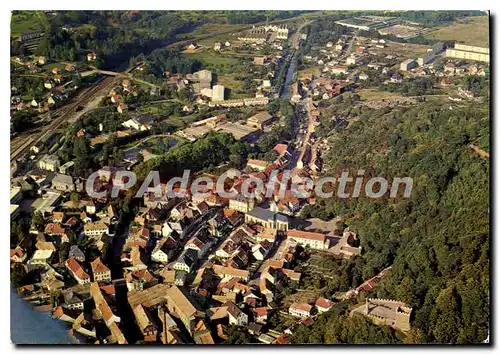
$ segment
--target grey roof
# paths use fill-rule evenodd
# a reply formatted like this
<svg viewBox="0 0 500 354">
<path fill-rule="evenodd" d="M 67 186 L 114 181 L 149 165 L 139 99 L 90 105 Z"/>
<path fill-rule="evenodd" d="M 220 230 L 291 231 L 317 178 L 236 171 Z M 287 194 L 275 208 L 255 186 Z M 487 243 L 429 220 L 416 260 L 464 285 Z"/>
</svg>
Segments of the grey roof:
<svg viewBox="0 0 500 354">
<path fill-rule="evenodd" d="M 70 304 L 74 304 L 81 303 L 83 300 L 77 295 L 72 291 L 71 291 L 64 293 L 64 300 L 65 304 L 69 305 Z"/>
<path fill-rule="evenodd" d="M 259 207 L 256 207 L 249 211 L 248 214 L 249 215 L 262 220 L 270 220 L 274 219 L 274 212 L 273 212 L 268 209 L 264 209 Z"/>
<path fill-rule="evenodd" d="M 190 267 L 194 264 L 197 259 L 197 251 L 193 249 L 188 249 L 184 251 L 183 251 L 176 261 L 176 263 L 183 263 L 187 265 Z"/>
<path fill-rule="evenodd" d="M 184 280 L 186 278 L 187 272 L 183 271 L 176 271 L 175 274 L 175 279 L 178 280 Z"/>
<path fill-rule="evenodd" d="M 288 220 L 289 219 L 285 216 L 281 214 L 272 212 L 272 211 L 268 209 L 264 209 L 259 207 L 255 207 L 255 208 L 248 212 L 248 215 L 252 216 L 261 220 L 277 220 L 283 222 L 287 222 Z"/>
<path fill-rule="evenodd" d="M 255 332 L 260 332 L 261 328 L 262 330 L 262 325 L 257 324 L 257 323 L 252 322 L 248 324 L 248 328 L 249 330 L 253 330 Z"/>
<path fill-rule="evenodd" d="M 77 245 L 70 246 L 69 257 L 81 257 L 85 258 L 85 254 L 84 253 Z"/>
</svg>

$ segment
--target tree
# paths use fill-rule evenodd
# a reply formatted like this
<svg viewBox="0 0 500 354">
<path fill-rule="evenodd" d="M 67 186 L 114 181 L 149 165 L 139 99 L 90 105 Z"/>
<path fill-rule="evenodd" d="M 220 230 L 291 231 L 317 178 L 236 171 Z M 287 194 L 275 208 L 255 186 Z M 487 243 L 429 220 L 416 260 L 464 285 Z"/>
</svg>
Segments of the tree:
<svg viewBox="0 0 500 354">
<path fill-rule="evenodd" d="M 43 216 L 40 212 L 36 212 L 33 216 L 31 224 L 37 231 L 43 231 L 45 227 L 45 221 Z"/>
<path fill-rule="evenodd" d="M 19 286 L 24 285 L 27 278 L 27 274 L 24 265 L 20 264 L 16 264 L 13 268 L 11 272 L 11 281 L 14 285 L 18 287 Z"/>
<path fill-rule="evenodd" d="M 136 158 L 136 162 L 138 163 L 142 163 L 144 160 L 144 155 L 142 153 L 138 152 Z"/>
<path fill-rule="evenodd" d="M 82 78 L 80 74 L 76 74 L 72 76 L 73 85 L 79 87 L 82 85 Z"/>
<path fill-rule="evenodd" d="M 224 342 L 227 344 L 245 344 L 252 343 L 252 339 L 248 333 L 248 332 L 243 330 L 239 327 L 232 325 L 231 325 L 227 327 L 227 332 L 226 332 L 228 339 Z"/>
<path fill-rule="evenodd" d="M 80 201 L 80 197 L 79 193 L 76 192 L 72 192 L 70 196 L 70 200 L 75 204 L 73 205 L 78 205 Z"/>
</svg>

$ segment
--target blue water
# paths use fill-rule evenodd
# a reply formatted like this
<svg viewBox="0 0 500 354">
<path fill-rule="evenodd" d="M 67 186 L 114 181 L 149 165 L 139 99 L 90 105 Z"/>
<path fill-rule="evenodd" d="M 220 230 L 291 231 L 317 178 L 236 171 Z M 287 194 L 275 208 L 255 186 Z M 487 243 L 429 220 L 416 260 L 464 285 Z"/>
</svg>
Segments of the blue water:
<svg viewBox="0 0 500 354">
<path fill-rule="evenodd" d="M 14 344 L 73 344 L 67 334 L 68 328 L 65 324 L 51 318 L 51 312 L 35 312 L 28 303 L 18 297 L 18 296 L 11 288 L 11 342 Z"/>
</svg>

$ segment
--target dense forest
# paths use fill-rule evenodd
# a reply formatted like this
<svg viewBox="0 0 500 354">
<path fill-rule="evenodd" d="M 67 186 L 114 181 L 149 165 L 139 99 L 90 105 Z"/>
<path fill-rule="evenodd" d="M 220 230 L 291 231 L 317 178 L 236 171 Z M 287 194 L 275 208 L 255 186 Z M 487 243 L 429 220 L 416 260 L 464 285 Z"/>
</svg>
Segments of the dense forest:
<svg viewBox="0 0 500 354">
<path fill-rule="evenodd" d="M 233 11 L 224 11 L 225 15 L 227 15 L 228 22 L 231 24 L 251 24 L 261 22 L 290 18 L 306 12 L 307 11 L 263 11 L 251 10 L 237 11 L 231 10 Z"/>
<path fill-rule="evenodd" d="M 200 25 L 212 23 L 249 24 L 288 18 L 299 15 L 302 11 L 124 11 L 58 11 L 56 15 L 48 14 L 42 11 L 36 11 L 36 17 L 40 30 L 44 32 L 44 36 L 40 41 L 35 54 L 45 56 L 53 60 L 61 60 L 76 61 L 83 54 L 90 52 L 95 52 L 100 56 L 95 64 L 100 67 L 110 69 L 125 68 L 131 57 L 143 54 L 149 54 L 155 49 L 165 46 L 179 40 L 176 35 L 190 32 Z M 26 50 L 19 41 L 13 40 L 11 44 L 12 55 L 24 54 Z M 13 12 L 17 16 L 22 16 L 21 13 Z"/>
<path fill-rule="evenodd" d="M 100 58 L 95 65 L 106 68 L 116 68 L 126 67 L 130 57 L 144 53 L 148 53 L 157 48 L 175 42 L 177 34 L 189 32 L 201 24 L 201 16 L 185 17 L 174 11 L 59 11 L 56 16 L 50 16 L 41 11 L 36 13 L 42 28 L 45 33 L 36 50 L 36 54 L 45 56 L 54 60 L 64 60 L 75 61 L 81 53 L 96 52 Z M 18 45 L 13 47 L 13 55 L 22 53 L 23 49 Z"/>
<path fill-rule="evenodd" d="M 343 169 L 354 170 L 366 168 L 365 179 L 369 176 L 383 176 L 389 180 L 396 176 L 408 176 L 413 178 L 413 191 L 410 199 L 368 200 L 364 198 L 341 200 L 333 197 L 308 207 L 304 216 L 318 217 L 327 220 L 340 215 L 361 236 L 363 279 L 370 277 L 391 264 L 390 276 L 378 287 L 372 296 L 402 300 L 414 307 L 411 341 L 447 343 L 473 343 L 486 340 L 489 326 L 489 278 L 490 274 L 489 223 L 489 179 L 490 169 L 489 162 L 480 158 L 468 145 L 473 144 L 489 150 L 489 109 L 487 104 L 470 104 L 450 109 L 447 105 L 425 102 L 408 108 L 401 107 L 395 110 L 371 110 L 363 112 L 348 128 L 331 136 L 331 153 L 324 159 L 330 175 Z M 326 325 L 316 329 L 323 340 L 328 341 L 328 327 L 335 326 L 336 318 L 332 318 Z"/>
<path fill-rule="evenodd" d="M 201 63 L 196 60 L 192 60 L 181 54 L 180 50 L 168 49 L 158 49 L 153 51 L 147 59 L 149 71 L 157 77 L 162 77 L 164 72 L 169 72 L 173 74 L 179 73 L 184 75 L 186 74 L 195 72 L 201 68 Z"/>
</svg>

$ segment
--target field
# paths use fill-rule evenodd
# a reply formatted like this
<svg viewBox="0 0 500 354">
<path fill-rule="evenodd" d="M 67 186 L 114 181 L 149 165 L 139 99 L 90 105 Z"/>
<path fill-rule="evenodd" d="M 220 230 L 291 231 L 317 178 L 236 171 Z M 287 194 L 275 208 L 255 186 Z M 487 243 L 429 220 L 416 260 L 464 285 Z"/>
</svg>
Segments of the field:
<svg viewBox="0 0 500 354">
<path fill-rule="evenodd" d="M 65 68 L 65 64 L 61 63 L 50 63 L 43 66 L 42 69 L 47 72 L 51 72 L 53 70 L 51 69 L 57 68 L 61 69 L 61 70 Z"/>
<path fill-rule="evenodd" d="M 243 82 L 239 80 L 234 79 L 234 77 L 230 75 L 221 75 L 217 77 L 218 84 L 220 84 L 234 92 L 234 91 L 241 90 L 243 86 Z M 231 93 L 231 97 L 229 98 L 238 98 L 238 94 Z M 242 97 L 248 97 L 248 93 L 247 95 L 243 95 Z"/>
<path fill-rule="evenodd" d="M 407 58 L 411 57 L 415 57 L 420 55 L 426 53 L 430 46 L 425 45 L 404 43 L 398 43 L 394 42 L 392 43 L 388 43 L 385 48 L 373 48 L 373 51 L 380 54 L 402 56 Z"/>
<path fill-rule="evenodd" d="M 167 122 L 173 126 L 180 128 L 183 128 L 196 121 L 196 115 L 187 115 L 189 116 L 179 117 L 172 116 L 168 118 Z"/>
<path fill-rule="evenodd" d="M 237 65 L 241 62 L 238 58 L 234 58 L 229 56 L 226 56 L 219 54 L 207 52 L 199 52 L 191 54 L 187 53 L 186 52 L 186 56 L 191 59 L 200 61 L 203 65 L 207 66 L 230 65 Z"/>
<path fill-rule="evenodd" d="M 180 116 L 174 116 L 172 115 L 167 117 L 164 113 L 168 106 L 172 104 L 171 102 L 162 102 L 158 103 L 143 105 L 137 109 L 137 114 L 148 114 L 154 116 L 164 116 L 165 121 L 169 124 L 178 128 L 182 128 L 197 120 L 196 119 L 196 115 L 191 115 L 182 117 Z"/>
<path fill-rule="evenodd" d="M 389 99 L 400 97 L 402 97 L 398 94 L 393 92 L 387 91 L 383 91 L 375 89 L 364 89 L 356 91 L 359 95 L 362 101 L 378 100 Z"/>
<path fill-rule="evenodd" d="M 200 37 L 204 37 L 213 33 L 216 33 L 224 31 L 230 31 L 234 30 L 236 33 L 243 26 L 239 25 L 223 24 L 217 23 L 206 23 L 199 27 L 198 27 L 193 31 L 188 34 L 184 34 L 177 36 L 180 38 L 184 37 L 188 39 L 196 38 Z"/>
<path fill-rule="evenodd" d="M 201 62 L 205 68 L 212 71 L 216 75 L 214 80 L 218 83 L 231 90 L 231 94 L 230 98 L 248 97 L 248 92 L 244 95 L 239 95 L 234 92 L 242 90 L 243 82 L 235 78 L 239 74 L 244 74 L 246 69 L 245 61 L 251 62 L 250 58 L 246 59 L 245 57 L 237 57 L 230 55 L 226 55 L 204 51 L 202 52 L 191 54 L 185 54 L 187 58 L 195 59 Z"/>
<path fill-rule="evenodd" d="M 316 66 L 312 66 L 298 71 L 298 77 L 300 77 L 302 75 L 308 74 L 312 74 L 316 76 L 320 76 L 318 75 L 322 73 L 321 72 L 320 67 Z"/>
<path fill-rule="evenodd" d="M 463 22 L 465 21 L 458 22 L 429 33 L 424 38 L 446 41 L 457 41 L 469 45 L 488 47 L 489 43 L 489 25 L 488 16 L 477 16 L 475 17 L 471 17 L 467 19 L 468 24 Z"/>
<path fill-rule="evenodd" d="M 35 11 L 20 11 L 16 14 L 11 16 L 11 36 L 16 37 L 20 35 L 25 32 L 36 31 L 41 29 L 39 22 L 36 15 Z"/>
</svg>

